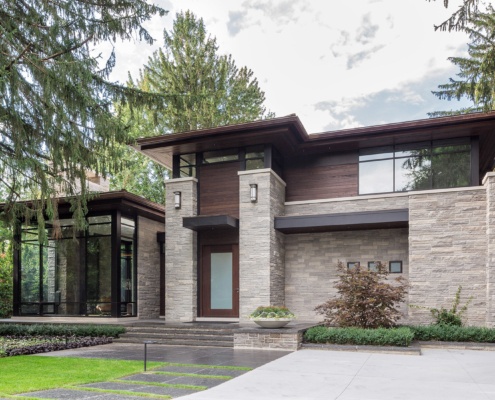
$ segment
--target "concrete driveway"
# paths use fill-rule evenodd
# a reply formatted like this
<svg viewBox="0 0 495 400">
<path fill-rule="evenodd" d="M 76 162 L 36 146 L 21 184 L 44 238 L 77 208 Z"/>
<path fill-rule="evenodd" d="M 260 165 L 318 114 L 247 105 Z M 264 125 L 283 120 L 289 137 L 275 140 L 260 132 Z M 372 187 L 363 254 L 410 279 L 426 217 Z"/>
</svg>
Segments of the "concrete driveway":
<svg viewBox="0 0 495 400">
<path fill-rule="evenodd" d="M 421 356 L 313 350 L 304 350 L 293 353 L 264 365 L 233 380 L 208 390 L 180 398 L 191 400 L 212 400 L 309 399 L 370 400 L 377 399 L 426 400 L 430 399 L 461 400 L 495 399 L 495 351 L 454 350 L 424 349 Z"/>
</svg>

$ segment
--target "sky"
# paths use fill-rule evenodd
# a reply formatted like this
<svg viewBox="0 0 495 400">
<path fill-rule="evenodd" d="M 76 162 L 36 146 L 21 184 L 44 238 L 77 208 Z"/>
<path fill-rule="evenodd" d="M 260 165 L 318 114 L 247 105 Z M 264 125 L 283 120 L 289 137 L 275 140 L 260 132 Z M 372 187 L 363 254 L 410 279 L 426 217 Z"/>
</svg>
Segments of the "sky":
<svg viewBox="0 0 495 400">
<path fill-rule="evenodd" d="M 117 43 L 116 48 L 117 63 L 110 79 L 124 83 L 129 73 L 136 78 L 140 69 L 154 51 L 163 44 L 163 29 L 170 30 L 177 12 L 190 10 L 198 17 L 203 18 L 208 33 L 217 39 L 220 54 L 231 54 L 239 67 L 246 66 L 252 70 L 266 96 L 265 106 L 279 117 L 294 113 L 300 118 L 308 133 L 314 133 L 428 118 L 427 112 L 456 109 L 468 104 L 437 99 L 431 92 L 458 72 L 447 57 L 467 55 L 468 36 L 461 32 L 434 32 L 434 25 L 443 21 L 457 8 L 462 0 L 450 0 L 449 9 L 443 8 L 443 0 L 364 0 L 342 1 L 320 0 L 155 0 L 154 3 L 169 11 L 165 17 L 155 17 L 145 25 L 156 41 L 153 46 L 137 41 Z"/>
</svg>

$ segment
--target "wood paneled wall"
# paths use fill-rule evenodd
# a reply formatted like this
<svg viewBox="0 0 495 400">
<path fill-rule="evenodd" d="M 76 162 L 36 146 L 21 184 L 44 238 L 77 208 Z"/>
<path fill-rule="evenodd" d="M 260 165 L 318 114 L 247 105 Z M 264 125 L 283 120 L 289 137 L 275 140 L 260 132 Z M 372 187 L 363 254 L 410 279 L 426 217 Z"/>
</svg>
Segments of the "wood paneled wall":
<svg viewBox="0 0 495 400">
<path fill-rule="evenodd" d="M 200 166 L 199 185 L 199 215 L 228 215 L 239 218 L 239 179 L 238 175 L 239 167 L 239 162 L 234 162 L 230 163 L 223 163 Z"/>
<path fill-rule="evenodd" d="M 358 196 L 358 157 L 357 153 L 350 153 L 333 157 L 326 155 L 309 157 L 297 160 L 284 168 L 284 177 L 287 185 L 286 190 L 286 201 L 299 201 L 332 198 Z"/>
</svg>

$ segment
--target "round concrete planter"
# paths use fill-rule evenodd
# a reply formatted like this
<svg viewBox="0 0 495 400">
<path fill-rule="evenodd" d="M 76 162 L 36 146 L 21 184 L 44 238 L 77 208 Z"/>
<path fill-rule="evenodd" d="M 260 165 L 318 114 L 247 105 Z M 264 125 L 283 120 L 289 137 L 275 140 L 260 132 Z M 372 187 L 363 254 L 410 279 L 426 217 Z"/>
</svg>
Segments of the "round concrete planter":
<svg viewBox="0 0 495 400">
<path fill-rule="evenodd" d="M 263 328 L 269 328 L 274 329 L 281 328 L 288 324 L 288 323 L 292 321 L 292 319 L 285 318 L 275 319 L 265 318 L 267 319 L 254 319 L 253 321 L 258 325 Z"/>
</svg>

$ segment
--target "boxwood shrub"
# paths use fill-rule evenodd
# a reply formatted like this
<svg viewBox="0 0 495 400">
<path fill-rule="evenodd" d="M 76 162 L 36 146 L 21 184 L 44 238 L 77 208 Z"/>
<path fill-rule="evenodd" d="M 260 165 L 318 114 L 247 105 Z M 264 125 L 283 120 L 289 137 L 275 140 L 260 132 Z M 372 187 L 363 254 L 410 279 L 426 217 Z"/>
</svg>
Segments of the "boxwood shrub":
<svg viewBox="0 0 495 400">
<path fill-rule="evenodd" d="M 305 333 L 304 338 L 306 342 L 315 343 L 328 343 L 337 344 L 360 345 L 400 346 L 405 347 L 409 346 L 414 336 L 413 332 L 409 327 L 391 328 L 386 328 L 366 329 L 353 327 L 331 328 L 320 326 L 309 328 Z"/>
<path fill-rule="evenodd" d="M 495 329 L 491 328 L 477 327 L 466 327 L 447 325 L 430 325 L 426 326 L 409 326 L 410 330 L 414 333 L 414 339 L 421 341 L 441 341 L 466 342 L 495 343 Z"/>
<path fill-rule="evenodd" d="M 123 326 L 113 325 L 98 325 L 94 324 L 88 325 L 75 325 L 53 324 L 21 324 L 7 323 L 5 324 L 0 324 L 0 336 L 15 336 L 19 337 L 32 336 L 66 336 L 89 337 L 112 337 L 117 338 L 120 334 L 125 333 L 125 329 Z"/>
</svg>

